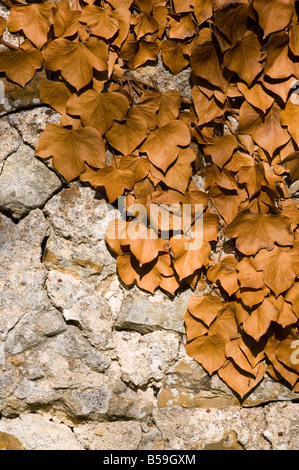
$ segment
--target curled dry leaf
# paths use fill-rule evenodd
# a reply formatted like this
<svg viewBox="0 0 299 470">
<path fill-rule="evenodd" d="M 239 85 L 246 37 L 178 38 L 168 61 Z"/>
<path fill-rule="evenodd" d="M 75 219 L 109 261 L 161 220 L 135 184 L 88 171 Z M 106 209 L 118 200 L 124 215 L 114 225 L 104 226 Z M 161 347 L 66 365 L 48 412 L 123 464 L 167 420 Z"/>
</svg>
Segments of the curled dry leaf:
<svg viewBox="0 0 299 470">
<path fill-rule="evenodd" d="M 46 128 L 39 139 L 35 154 L 42 158 L 46 158 L 53 157 L 53 165 L 62 176 L 69 182 L 85 171 L 86 167 L 85 162 L 91 166 L 99 169 L 105 165 L 105 145 L 103 140 L 97 130 L 88 127 L 76 130 L 70 130 L 62 127 L 56 124 L 48 124 Z"/>
<path fill-rule="evenodd" d="M 274 248 L 275 243 L 284 246 L 292 245 L 294 240 L 294 235 L 290 229 L 291 223 L 290 219 L 282 214 L 270 215 L 272 214 L 261 214 L 250 212 L 245 210 L 239 213 L 230 225 L 225 228 L 225 235 L 231 238 L 236 238 L 236 246 L 239 251 L 246 255 L 253 255 L 263 248 L 270 250 Z"/>
<path fill-rule="evenodd" d="M 49 44 L 45 51 L 45 69 L 52 71 L 60 71 L 63 78 L 78 90 L 89 84 L 93 77 L 93 68 L 99 72 L 104 72 L 108 70 L 108 66 L 107 62 L 108 56 L 108 49 L 105 43 L 93 37 L 89 37 L 85 43 L 78 42 L 74 42 L 64 38 L 60 38 L 56 39 Z"/>
<path fill-rule="evenodd" d="M 43 63 L 43 58 L 41 52 L 37 49 L 33 47 L 29 41 L 25 41 L 20 49 L 12 50 L 6 50 L 0 51 L 0 72 L 5 72 L 6 77 L 14 82 L 15 82 L 23 87 L 34 77 L 36 70 L 41 68 Z"/>
<path fill-rule="evenodd" d="M 51 20 L 50 13 L 54 6 L 55 5 L 51 2 L 46 1 L 42 3 L 35 3 L 28 5 L 16 5 L 12 6 L 7 22 L 8 31 L 15 32 L 23 31 L 25 35 L 36 47 L 41 48 L 47 41 L 49 32 L 51 25 Z"/>
</svg>

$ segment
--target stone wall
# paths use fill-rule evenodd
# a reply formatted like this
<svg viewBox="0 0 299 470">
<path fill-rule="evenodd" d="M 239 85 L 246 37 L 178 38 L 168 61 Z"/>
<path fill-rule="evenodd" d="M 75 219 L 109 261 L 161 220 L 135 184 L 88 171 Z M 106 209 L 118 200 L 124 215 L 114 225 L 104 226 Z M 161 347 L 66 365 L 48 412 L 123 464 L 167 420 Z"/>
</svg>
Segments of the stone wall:
<svg viewBox="0 0 299 470">
<path fill-rule="evenodd" d="M 47 123 L 59 122 L 60 116 L 50 108 L 39 103 L 37 89 L 38 75 L 25 92 L 1 79 L 5 86 L 5 99 L 0 109 L 0 449 L 11 445 L 7 434 L 14 436 L 25 449 L 106 449 L 141 449 L 170 450 L 191 449 L 299 449 L 299 413 L 298 396 L 285 385 L 266 376 L 257 388 L 241 403 L 233 392 L 217 377 L 209 377 L 197 362 L 186 355 L 183 317 L 191 290 L 185 290 L 172 300 L 159 291 L 153 297 L 136 288 L 127 289 L 117 277 L 115 259 L 108 249 L 104 240 L 107 224 L 116 213 L 100 193 L 77 182 L 65 185 L 49 163 L 38 160 L 34 155 L 37 140 Z M 175 79 L 160 65 L 143 69 L 142 76 L 158 79 L 165 89 L 180 88 L 188 94 L 188 71 Z"/>
</svg>

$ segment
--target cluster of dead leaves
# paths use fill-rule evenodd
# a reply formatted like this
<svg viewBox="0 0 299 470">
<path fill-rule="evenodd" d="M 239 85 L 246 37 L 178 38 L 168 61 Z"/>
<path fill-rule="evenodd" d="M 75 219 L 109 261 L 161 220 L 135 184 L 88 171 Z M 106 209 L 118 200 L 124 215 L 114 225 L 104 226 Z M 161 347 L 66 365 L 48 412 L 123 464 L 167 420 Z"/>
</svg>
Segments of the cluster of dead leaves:
<svg viewBox="0 0 299 470">
<path fill-rule="evenodd" d="M 159 288 L 174 296 L 184 284 L 202 290 L 207 286 L 207 293 L 189 299 L 185 320 L 187 335 L 187 351 L 211 374 L 216 373 L 242 398 L 261 381 L 266 371 L 275 379 L 286 381 L 295 391 L 299 390 L 299 368 L 291 358 L 298 337 L 299 299 L 298 277 L 299 269 L 298 204 L 287 188 L 299 179 L 299 100 L 295 91 L 299 74 L 299 40 L 298 3 L 293 0 L 73 0 L 71 8 L 68 1 L 23 4 L 14 0 L 8 20 L 0 19 L 0 38 L 6 27 L 10 32 L 26 36 L 23 43 L 0 52 L 0 70 L 9 79 L 24 87 L 42 66 L 49 77 L 40 84 L 40 99 L 61 114 L 60 125 L 49 124 L 41 136 L 36 151 L 38 158 L 53 158 L 53 166 L 68 182 L 78 178 L 105 192 L 111 204 L 124 195 L 127 209 L 126 219 L 111 222 L 105 240 L 117 256 L 118 273 L 126 285 L 137 284 L 140 288 L 153 293 Z M 129 72 L 157 59 L 160 53 L 168 69 L 175 74 L 190 66 L 192 82 L 192 102 L 182 99 L 178 91 L 160 92 L 153 83 L 139 83 Z M 193 208 L 202 204 L 203 242 L 200 248 L 193 249 L 192 231 L 197 215 L 192 208 L 190 225 L 177 227 L 181 212 L 187 203 Z M 204 191 L 199 190 L 191 177 L 199 169 L 204 172 Z M 138 237 L 132 227 L 139 206 L 144 208 Z"/>
</svg>

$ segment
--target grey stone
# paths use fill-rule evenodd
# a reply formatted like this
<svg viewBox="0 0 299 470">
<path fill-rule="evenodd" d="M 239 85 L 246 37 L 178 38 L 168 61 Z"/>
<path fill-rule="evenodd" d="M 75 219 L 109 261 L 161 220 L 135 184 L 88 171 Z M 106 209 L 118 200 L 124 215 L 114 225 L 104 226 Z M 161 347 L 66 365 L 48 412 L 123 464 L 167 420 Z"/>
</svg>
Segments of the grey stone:
<svg viewBox="0 0 299 470">
<path fill-rule="evenodd" d="M 32 149 L 26 145 L 22 145 L 19 149 L 5 160 L 0 178 L 0 210 L 6 211 L 12 214 L 14 218 L 19 219 L 23 217 L 33 209 L 43 206 L 52 195 L 61 188 L 62 184 L 56 174 L 47 168 L 45 164 L 36 158 Z"/>
<path fill-rule="evenodd" d="M 0 419 L 0 430 L 12 434 L 19 439 L 27 450 L 84 450 L 84 447 L 79 442 L 70 428 L 62 423 L 56 423 L 51 421 L 42 415 L 34 414 L 28 414 L 19 418 L 11 419 Z"/>
<path fill-rule="evenodd" d="M 137 450 L 142 434 L 140 423 L 135 422 L 115 421 L 116 422 L 84 424 L 83 425 L 74 427 L 74 432 L 80 442 L 89 450 Z"/>
<path fill-rule="evenodd" d="M 122 378 L 126 383 L 128 382 L 140 387 L 152 382 L 154 383 L 160 381 L 163 377 L 167 369 L 177 356 L 179 347 L 179 339 L 178 335 L 172 332 L 160 331 L 155 331 L 146 335 L 142 336 L 138 333 L 134 332 L 116 332 L 114 338 L 117 352 L 121 368 Z"/>
<path fill-rule="evenodd" d="M 184 334 L 185 332 L 184 321 L 184 317 L 187 307 L 187 302 L 191 294 L 190 290 L 184 292 L 178 295 L 173 299 L 168 298 L 165 294 L 158 292 L 153 295 L 149 295 L 134 287 L 124 298 L 119 315 L 116 320 L 115 328 L 124 329 L 132 329 L 144 333 L 148 333 L 155 330 L 160 329 L 172 330 Z"/>
<path fill-rule="evenodd" d="M 17 324 L 24 315 L 32 313 L 43 314 L 50 311 L 52 307 L 44 290 L 44 284 L 46 279 L 47 273 L 41 262 L 41 245 L 44 239 L 48 234 L 49 226 L 42 213 L 39 209 L 35 209 L 25 218 L 16 225 L 8 218 L 0 213 L 0 338 L 6 340 L 8 332 Z"/>
<path fill-rule="evenodd" d="M 20 146 L 22 142 L 21 136 L 19 134 L 16 129 L 14 129 L 4 118 L 0 120 L 0 163 L 8 156 L 13 153 L 17 151 Z"/>
<path fill-rule="evenodd" d="M 55 111 L 51 108 L 46 106 L 40 106 L 42 107 L 22 111 L 12 114 L 8 116 L 8 121 L 12 126 L 16 128 L 21 135 L 24 142 L 29 145 L 35 149 L 37 145 L 39 138 L 41 134 L 44 130 L 47 124 L 51 123 L 58 124 L 60 123 L 60 114 Z"/>
</svg>

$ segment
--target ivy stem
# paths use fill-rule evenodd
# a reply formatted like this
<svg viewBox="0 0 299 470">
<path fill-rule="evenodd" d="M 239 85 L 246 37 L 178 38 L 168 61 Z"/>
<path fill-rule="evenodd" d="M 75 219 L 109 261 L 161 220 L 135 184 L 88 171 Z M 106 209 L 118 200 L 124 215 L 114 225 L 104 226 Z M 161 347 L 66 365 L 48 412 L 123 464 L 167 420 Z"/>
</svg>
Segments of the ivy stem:
<svg viewBox="0 0 299 470">
<path fill-rule="evenodd" d="M 0 38 L 0 44 L 5 46 L 9 48 L 10 49 L 15 50 L 19 50 L 20 48 L 20 39 L 19 42 L 19 46 L 16 46 L 6 41 L 2 38 Z"/>
</svg>

